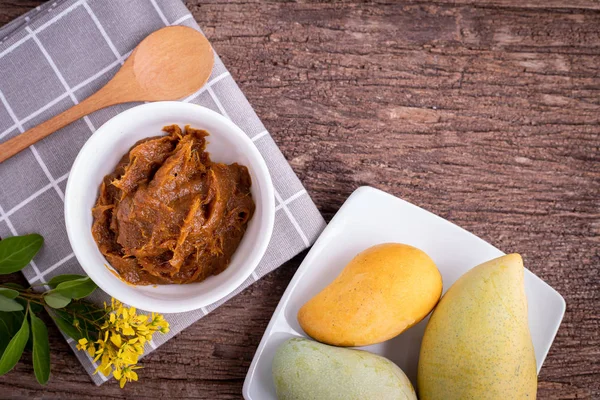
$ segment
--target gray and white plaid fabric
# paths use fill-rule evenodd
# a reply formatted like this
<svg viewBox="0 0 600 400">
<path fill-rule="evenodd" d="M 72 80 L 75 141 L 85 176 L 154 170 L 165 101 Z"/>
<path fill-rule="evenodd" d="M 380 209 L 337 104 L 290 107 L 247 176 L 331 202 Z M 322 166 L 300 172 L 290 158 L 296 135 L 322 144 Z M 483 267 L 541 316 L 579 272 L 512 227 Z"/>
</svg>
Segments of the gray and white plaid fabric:
<svg viewBox="0 0 600 400">
<path fill-rule="evenodd" d="M 92 0 L 64 0 L 44 4 L 0 29 L 0 143 L 32 127 L 75 104 L 97 90 L 111 78 L 135 46 L 148 34 L 166 25 L 184 25 L 199 29 L 192 16 L 180 0 L 138 0 L 116 1 Z M 127 104 L 101 110 L 64 128 L 0 165 L 0 237 L 37 232 L 45 236 L 46 244 L 36 258 L 23 272 L 30 284 L 44 282 L 58 274 L 83 272 L 73 255 L 64 226 L 63 205 L 66 184 L 71 166 L 79 150 L 94 130 L 116 114 L 136 104 Z M 148 353 L 232 297 L 312 244 L 325 226 L 325 222 L 298 179 L 220 59 L 215 56 L 215 65 L 207 85 L 196 93 L 183 100 L 205 106 L 231 119 L 252 139 L 262 154 L 270 170 L 275 188 L 276 212 L 274 232 L 266 254 L 252 276 L 231 296 L 207 307 L 193 312 L 166 315 L 172 329 L 168 335 L 157 335 L 147 348 Z M 96 385 L 106 381 L 108 377 L 93 373 L 96 367 L 85 352 L 74 351 Z M 98 302 L 106 301 L 107 295 L 97 290 L 92 300 Z"/>
</svg>

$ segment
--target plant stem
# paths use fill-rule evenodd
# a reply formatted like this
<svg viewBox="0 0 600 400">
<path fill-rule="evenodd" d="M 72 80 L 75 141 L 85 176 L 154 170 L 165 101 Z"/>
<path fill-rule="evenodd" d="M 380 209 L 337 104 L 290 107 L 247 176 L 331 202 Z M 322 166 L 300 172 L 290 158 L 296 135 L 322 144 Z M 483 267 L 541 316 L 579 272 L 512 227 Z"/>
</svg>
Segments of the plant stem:
<svg viewBox="0 0 600 400">
<path fill-rule="evenodd" d="M 44 295 L 51 291 L 47 291 L 42 293 L 38 293 L 30 292 L 31 288 L 25 289 L 21 289 L 10 287 L 5 286 L 0 283 L 0 288 L 5 288 L 15 290 L 19 293 L 19 297 L 28 302 L 29 303 L 34 303 L 43 306 L 46 310 L 46 312 L 49 312 L 49 307 L 43 299 Z M 103 316 L 93 320 L 84 316 L 84 314 L 80 314 L 74 311 L 67 308 L 58 309 L 71 315 L 76 318 L 83 320 L 95 327 L 99 329 L 101 328 L 101 324 L 97 321 L 101 321 L 106 318 L 107 313 L 104 313 Z M 26 310 L 26 316 L 29 309 L 29 305 Z M 34 285 L 37 286 L 42 286 L 45 284 Z M 99 307 L 97 311 L 102 311 Z"/>
<path fill-rule="evenodd" d="M 85 321 L 100 329 L 101 325 L 94 321 L 82 316 L 82 315 L 75 312 L 66 308 L 61 308 L 63 309 L 59 309 L 59 310 L 67 313 L 72 315 L 77 318 Z M 42 304 L 46 309 L 47 313 L 48 311 L 48 307 L 46 304 Z"/>
<path fill-rule="evenodd" d="M 44 294 L 45 293 L 40 294 L 28 292 L 20 292 L 20 296 L 24 298 L 35 299 L 42 299 Z"/>
<path fill-rule="evenodd" d="M 63 311 L 75 317 L 83 320 L 89 323 L 98 328 L 102 327 L 101 326 L 101 325 L 97 323 L 97 320 L 91 320 L 73 311 L 66 308 L 63 308 L 58 310 Z M 48 307 L 46 303 L 44 302 L 29 298 L 24 298 L 24 300 L 43 306 L 46 310 L 48 313 Z"/>
</svg>

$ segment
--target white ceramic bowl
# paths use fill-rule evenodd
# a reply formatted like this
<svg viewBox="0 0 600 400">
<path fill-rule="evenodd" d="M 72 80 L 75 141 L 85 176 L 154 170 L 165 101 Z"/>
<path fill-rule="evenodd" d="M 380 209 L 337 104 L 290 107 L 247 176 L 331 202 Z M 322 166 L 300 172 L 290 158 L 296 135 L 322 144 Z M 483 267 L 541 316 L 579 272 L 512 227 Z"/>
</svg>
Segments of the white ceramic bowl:
<svg viewBox="0 0 600 400">
<path fill-rule="evenodd" d="M 178 102 L 154 102 L 134 107 L 114 117 L 97 130 L 84 145 L 74 162 L 68 181 L 65 198 L 65 219 L 68 236 L 76 258 L 89 276 L 100 288 L 113 297 L 125 303 L 143 310 L 167 313 L 190 311 L 209 305 L 231 293 L 245 281 L 259 263 L 269 243 L 273 229 L 275 208 L 273 187 L 268 169 L 260 153 L 245 133 L 228 119 L 213 111 L 197 105 Z M 96 201 L 100 184 L 104 176 L 111 173 L 122 156 L 140 139 L 163 134 L 162 127 L 171 124 L 188 125 L 209 131 L 207 150 L 213 161 L 227 163 L 237 162 L 248 167 L 252 180 L 251 192 L 256 206 L 255 214 L 249 223 L 246 232 L 227 269 L 218 275 L 210 277 L 202 282 L 180 285 L 133 286 L 122 281 L 107 268 L 109 264 L 99 250 L 91 234 L 92 218 L 91 210 Z"/>
</svg>

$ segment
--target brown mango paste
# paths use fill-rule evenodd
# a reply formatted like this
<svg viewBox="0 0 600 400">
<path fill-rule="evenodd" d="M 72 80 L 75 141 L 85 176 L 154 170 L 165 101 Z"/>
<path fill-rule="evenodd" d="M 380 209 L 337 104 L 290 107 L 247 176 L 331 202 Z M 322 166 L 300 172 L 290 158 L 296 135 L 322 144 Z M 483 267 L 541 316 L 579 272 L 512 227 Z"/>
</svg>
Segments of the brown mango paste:
<svg viewBox="0 0 600 400">
<path fill-rule="evenodd" d="M 104 178 L 96 204 L 92 210 L 93 218 L 92 234 L 101 252 L 123 280 L 136 285 L 186 283 L 201 281 L 226 269 L 246 230 L 248 222 L 253 216 L 255 206 L 250 192 L 251 178 L 246 167 L 236 163 L 229 165 L 212 162 L 205 149 L 208 132 L 187 127 L 183 132 L 177 124 L 162 128 L 167 135 L 145 139 L 136 143 L 120 161 L 113 172 Z"/>
</svg>

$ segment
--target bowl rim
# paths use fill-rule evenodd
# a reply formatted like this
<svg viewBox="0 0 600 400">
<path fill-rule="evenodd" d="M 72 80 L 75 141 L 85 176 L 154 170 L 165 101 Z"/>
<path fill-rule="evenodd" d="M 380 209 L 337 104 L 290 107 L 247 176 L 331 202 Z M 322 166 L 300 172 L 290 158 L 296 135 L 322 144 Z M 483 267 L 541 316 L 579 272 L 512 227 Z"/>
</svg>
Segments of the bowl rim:
<svg viewBox="0 0 600 400">
<path fill-rule="evenodd" d="M 79 264 L 90 278 L 108 295 L 138 309 L 164 313 L 176 313 L 196 310 L 217 302 L 235 291 L 255 270 L 265 253 L 272 236 L 275 217 L 275 203 L 274 188 L 270 172 L 262 155 L 252 140 L 235 124 L 228 118 L 210 109 L 200 105 L 175 101 L 162 101 L 138 105 L 117 114 L 100 126 L 86 141 L 80 150 L 72 165 L 66 187 L 64 207 L 65 223 L 68 238 L 74 254 Z M 141 292 L 128 291 L 124 292 L 117 291 L 115 286 L 106 283 L 100 278 L 97 266 L 86 266 L 85 262 L 87 246 L 82 246 L 79 238 L 75 236 L 74 227 L 83 222 L 74 220 L 72 213 L 72 207 L 78 207 L 77 202 L 71 195 L 73 186 L 83 172 L 80 166 L 84 157 L 93 157 L 93 149 L 99 140 L 99 136 L 108 136 L 107 130 L 111 130 L 122 121 L 128 118 L 133 118 L 143 112 L 150 112 L 166 107 L 176 107 L 198 113 L 203 113 L 213 119 L 237 140 L 245 143 L 244 150 L 252 153 L 253 164 L 247 166 L 264 184 L 264 196 L 260 196 L 264 207 L 266 229 L 257 236 L 255 246 L 258 250 L 253 252 L 249 258 L 244 259 L 237 273 L 221 284 L 212 293 L 202 294 L 202 298 L 196 297 L 184 300 L 175 301 L 152 298 Z M 89 175 L 88 170 L 82 177 Z M 110 142 L 109 147 L 114 144 Z M 111 264 L 106 261 L 107 266 Z M 116 141 L 117 136 L 113 135 Z"/>
</svg>

